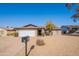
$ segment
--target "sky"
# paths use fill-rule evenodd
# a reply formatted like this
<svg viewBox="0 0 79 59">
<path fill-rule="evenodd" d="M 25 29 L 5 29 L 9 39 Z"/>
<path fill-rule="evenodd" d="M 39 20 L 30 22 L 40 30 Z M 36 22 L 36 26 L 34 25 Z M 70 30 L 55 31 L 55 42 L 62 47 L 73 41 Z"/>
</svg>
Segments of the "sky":
<svg viewBox="0 0 79 59">
<path fill-rule="evenodd" d="M 50 21 L 56 25 L 56 26 L 61 27 L 63 25 L 79 25 L 79 21 L 78 20 L 75 24 L 73 21 L 73 19 L 69 18 L 76 12 L 73 10 L 71 11 L 66 8 L 64 3 L 0 3 L 0 27 L 7 27 L 5 26 L 18 27 L 23 26 L 29 24 L 33 24 L 39 26 L 45 26 L 48 21 Z"/>
</svg>

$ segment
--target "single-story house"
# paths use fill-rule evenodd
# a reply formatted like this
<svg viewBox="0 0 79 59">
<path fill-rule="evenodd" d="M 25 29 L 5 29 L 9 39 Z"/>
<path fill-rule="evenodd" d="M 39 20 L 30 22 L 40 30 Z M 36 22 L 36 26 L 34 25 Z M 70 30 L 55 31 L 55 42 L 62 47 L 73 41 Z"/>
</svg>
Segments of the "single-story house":
<svg viewBox="0 0 79 59">
<path fill-rule="evenodd" d="M 79 25 L 71 25 L 66 27 L 70 28 L 69 29 L 69 33 L 73 33 L 77 31 L 78 29 L 79 31 Z"/>
<path fill-rule="evenodd" d="M 78 30 L 79 30 L 79 25 L 65 25 L 67 26 L 62 26 L 61 29 L 62 29 L 62 33 L 65 33 L 63 34 L 68 33 L 72 33 Z"/>
<path fill-rule="evenodd" d="M 79 25 L 69 25 L 66 27 L 68 27 L 72 29 L 79 29 Z"/>
<path fill-rule="evenodd" d="M 17 32 L 19 37 L 23 37 L 28 36 L 34 37 L 37 36 L 42 35 L 43 31 L 45 31 L 46 28 L 44 27 L 40 27 L 35 25 L 29 24 L 24 26 L 16 28 L 15 27 L 16 32 Z M 53 34 L 61 33 L 61 29 L 56 28 L 52 30 Z"/>
<path fill-rule="evenodd" d="M 36 26 L 36 25 L 29 24 L 24 26 L 16 28 L 15 29 L 17 33 L 18 31 L 18 36 L 20 37 L 29 36 L 34 37 L 41 34 L 41 30 L 44 28 L 40 27 Z"/>
</svg>

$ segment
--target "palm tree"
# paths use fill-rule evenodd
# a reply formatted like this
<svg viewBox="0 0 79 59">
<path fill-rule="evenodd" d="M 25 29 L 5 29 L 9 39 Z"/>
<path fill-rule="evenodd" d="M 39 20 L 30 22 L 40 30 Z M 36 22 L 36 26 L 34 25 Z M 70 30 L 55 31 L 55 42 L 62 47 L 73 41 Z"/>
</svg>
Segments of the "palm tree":
<svg viewBox="0 0 79 59">
<path fill-rule="evenodd" d="M 65 6 L 70 10 L 74 9 L 72 7 L 75 5 L 78 7 L 74 10 L 76 10 L 76 14 L 74 14 L 70 17 L 74 19 L 73 20 L 75 23 L 79 18 L 79 3 L 67 3 Z"/>
</svg>

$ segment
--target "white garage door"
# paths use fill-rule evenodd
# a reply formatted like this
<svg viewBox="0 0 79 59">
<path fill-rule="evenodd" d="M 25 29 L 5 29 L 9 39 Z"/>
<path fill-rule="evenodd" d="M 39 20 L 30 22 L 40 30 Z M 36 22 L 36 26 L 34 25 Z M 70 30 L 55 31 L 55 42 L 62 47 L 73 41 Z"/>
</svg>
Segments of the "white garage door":
<svg viewBox="0 0 79 59">
<path fill-rule="evenodd" d="M 36 36 L 36 30 L 20 30 L 18 31 L 19 37 L 31 36 L 32 37 Z"/>
</svg>

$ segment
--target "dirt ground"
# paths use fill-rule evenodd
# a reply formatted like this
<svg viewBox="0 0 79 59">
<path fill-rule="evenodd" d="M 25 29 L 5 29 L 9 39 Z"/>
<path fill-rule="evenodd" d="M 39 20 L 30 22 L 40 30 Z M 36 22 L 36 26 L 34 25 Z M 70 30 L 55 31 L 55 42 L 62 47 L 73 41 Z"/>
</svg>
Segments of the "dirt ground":
<svg viewBox="0 0 79 59">
<path fill-rule="evenodd" d="M 54 35 L 50 36 L 41 37 L 29 38 L 31 39 L 27 42 L 28 44 L 27 48 L 28 47 L 27 51 L 28 49 L 29 54 L 27 55 L 32 56 L 79 56 L 79 36 L 74 36 L 60 35 Z M 9 37 L 0 37 L 0 55 L 3 56 L 3 55 L 10 56 L 24 56 L 25 54 L 25 44 L 21 42 L 21 38 Z M 39 38 L 44 40 L 45 45 L 41 46 L 36 45 L 37 38 L 38 40 Z M 34 44 L 34 49 L 33 49 L 30 51 L 31 46 L 33 46 Z"/>
<path fill-rule="evenodd" d="M 17 54 L 15 53 L 18 53 L 24 46 L 23 42 L 22 44 L 20 38 L 12 37 L 0 37 L 0 55 L 3 56 L 3 55 L 6 56 L 12 56 Z"/>
</svg>

